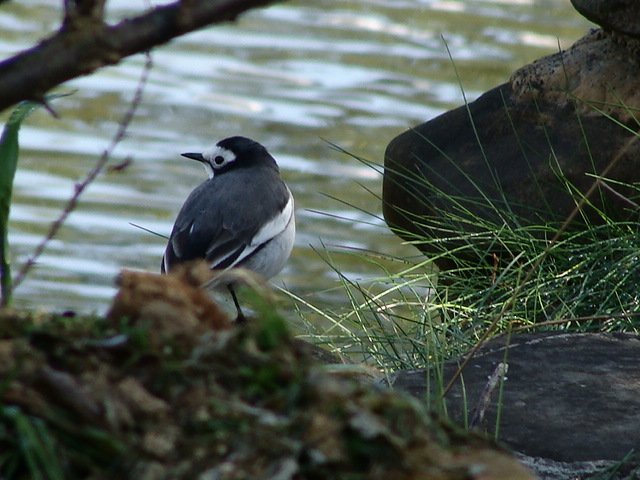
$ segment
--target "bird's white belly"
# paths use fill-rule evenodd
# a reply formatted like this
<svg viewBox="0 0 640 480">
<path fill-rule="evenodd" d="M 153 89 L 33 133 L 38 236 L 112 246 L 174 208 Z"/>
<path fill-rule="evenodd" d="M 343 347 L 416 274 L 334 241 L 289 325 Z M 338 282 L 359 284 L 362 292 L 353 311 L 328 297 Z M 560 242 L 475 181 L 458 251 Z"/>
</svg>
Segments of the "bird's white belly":
<svg viewBox="0 0 640 480">
<path fill-rule="evenodd" d="M 290 255 L 294 244 L 295 236 L 295 215 L 292 213 L 289 221 L 284 230 L 272 239 L 258 252 L 250 257 L 239 266 L 246 268 L 268 279 L 276 275 L 281 271 Z"/>
</svg>

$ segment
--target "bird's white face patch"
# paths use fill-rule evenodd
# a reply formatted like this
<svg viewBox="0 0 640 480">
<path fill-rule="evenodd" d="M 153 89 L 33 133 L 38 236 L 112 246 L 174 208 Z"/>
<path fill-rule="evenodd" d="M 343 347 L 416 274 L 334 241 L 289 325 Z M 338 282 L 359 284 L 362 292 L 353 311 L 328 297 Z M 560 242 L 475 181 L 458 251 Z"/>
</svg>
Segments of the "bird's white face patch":
<svg viewBox="0 0 640 480">
<path fill-rule="evenodd" d="M 217 145 L 202 154 L 206 161 L 205 168 L 211 179 L 214 175 L 216 170 L 220 169 L 233 162 L 236 160 L 236 155 L 231 151 Z"/>
</svg>

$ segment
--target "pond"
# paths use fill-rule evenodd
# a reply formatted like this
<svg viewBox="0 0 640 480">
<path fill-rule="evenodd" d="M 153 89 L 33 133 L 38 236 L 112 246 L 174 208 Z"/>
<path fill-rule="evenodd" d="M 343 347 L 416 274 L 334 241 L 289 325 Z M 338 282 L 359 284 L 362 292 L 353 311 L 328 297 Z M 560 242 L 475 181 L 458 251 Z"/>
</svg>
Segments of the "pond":
<svg viewBox="0 0 640 480">
<path fill-rule="evenodd" d="M 130 160 L 127 168 L 111 169 L 99 176 L 16 292 L 15 304 L 35 309 L 102 313 L 106 311 L 115 292 L 114 279 L 122 268 L 158 272 L 166 240 L 147 231 L 167 236 L 183 200 L 205 177 L 204 169 L 179 156 L 182 152 L 199 151 L 230 135 L 243 135 L 258 140 L 275 156 L 295 197 L 298 232 L 295 248 L 286 269 L 272 281 L 315 305 L 329 305 L 333 309 L 347 308 L 350 302 L 338 276 L 364 285 L 383 274 L 404 268 L 402 262 L 384 261 L 384 257 L 417 258 L 419 252 L 390 233 L 381 218 L 381 165 L 386 144 L 402 131 L 459 105 L 508 80 L 513 70 L 535 59 L 569 46 L 592 26 L 571 7 L 569 0 L 448 0 L 294 0 L 244 14 L 237 23 L 215 26 L 183 37 L 152 52 L 153 65 L 140 107 L 125 137 L 112 154 L 111 166 Z M 15 270 L 28 259 L 74 191 L 108 145 L 130 104 L 146 60 L 141 54 L 61 87 L 61 91 L 75 90 L 73 95 L 56 100 L 57 120 L 42 110 L 31 116 L 21 131 L 21 153 L 11 213 L 10 240 Z M 0 8 L 0 54 L 4 59 L 29 46 L 58 25 L 63 1 L 34 0 L 3 4 Z M 146 7 L 147 1 L 109 0 L 109 17 L 115 21 Z M 281 308 L 291 317 L 298 316 L 292 298 L 280 297 Z"/>
</svg>

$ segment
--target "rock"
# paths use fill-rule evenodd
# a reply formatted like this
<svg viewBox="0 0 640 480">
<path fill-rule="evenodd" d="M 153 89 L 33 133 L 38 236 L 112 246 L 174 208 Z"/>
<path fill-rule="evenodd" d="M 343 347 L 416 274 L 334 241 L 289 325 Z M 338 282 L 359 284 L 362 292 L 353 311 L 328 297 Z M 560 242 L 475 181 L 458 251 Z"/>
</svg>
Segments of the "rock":
<svg viewBox="0 0 640 480">
<path fill-rule="evenodd" d="M 631 452 L 640 450 L 640 335 L 617 333 L 600 333 L 586 334 L 549 332 L 498 337 L 482 346 L 463 371 L 464 393 L 459 379 L 446 397 L 447 412 L 459 423 L 470 421 L 489 377 L 500 362 L 506 362 L 509 368 L 503 386 L 499 425 L 499 439 L 518 452 L 538 460 L 538 464 L 555 463 L 581 464 L 583 469 L 605 465 L 602 460 L 620 461 Z M 435 377 L 435 371 L 421 370 L 398 371 L 390 376 L 390 386 L 422 399 L 433 394 L 433 387 L 443 383 Z M 496 428 L 499 396 L 496 388 L 480 428 L 493 436 Z M 444 363 L 444 384 L 452 378 L 462 359 Z M 430 395 L 427 385 L 432 387 Z"/>
<path fill-rule="evenodd" d="M 622 34 L 636 37 L 640 37 L 640 4 L 635 0 L 570 0 L 575 9 L 589 20 L 601 26 L 605 29 L 614 31 Z"/>
<path fill-rule="evenodd" d="M 386 148 L 383 187 L 383 210 L 386 222 L 401 237 L 408 240 L 441 239 L 440 243 L 429 241 L 417 245 L 427 256 L 461 249 L 434 261 L 442 269 L 451 269 L 459 259 L 478 261 L 477 249 L 507 257 L 505 249 L 491 248 L 497 229 L 544 225 L 558 225 L 571 215 L 580 196 L 586 193 L 600 174 L 608 178 L 592 194 L 572 225 L 580 229 L 586 219 L 592 224 L 602 223 L 601 211 L 614 220 L 632 220 L 637 218 L 636 190 L 618 183 L 640 182 L 640 142 L 633 132 L 637 129 L 633 111 L 640 106 L 640 92 L 637 88 L 640 66 L 629 59 L 638 58 L 640 42 L 598 30 L 590 33 L 566 51 L 542 58 L 516 71 L 510 81 L 487 92 L 469 105 L 457 108 L 405 132 L 393 139 Z M 466 240 L 452 239 L 451 226 L 454 230 L 471 234 L 486 233 L 484 245 L 480 239 L 473 239 L 473 248 L 468 248 Z M 535 233 L 540 237 L 552 235 L 546 227 Z M 572 193 L 570 184 L 580 193 Z"/>
<path fill-rule="evenodd" d="M 540 458 L 536 458 L 519 455 L 520 460 L 533 471 L 543 480 L 565 480 L 569 479 L 576 480 L 636 480 L 639 478 L 634 471 L 634 466 L 629 463 L 621 465 L 616 461 L 561 462 Z"/>
</svg>

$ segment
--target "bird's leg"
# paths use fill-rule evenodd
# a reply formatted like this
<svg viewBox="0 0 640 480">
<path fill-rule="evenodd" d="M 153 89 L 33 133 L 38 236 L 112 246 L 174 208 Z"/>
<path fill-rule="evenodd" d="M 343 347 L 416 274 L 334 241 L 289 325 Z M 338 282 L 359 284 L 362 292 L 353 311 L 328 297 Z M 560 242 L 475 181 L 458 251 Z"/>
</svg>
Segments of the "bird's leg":
<svg viewBox="0 0 640 480">
<path fill-rule="evenodd" d="M 232 297 L 234 303 L 237 310 L 237 316 L 235 320 L 236 325 L 237 324 L 243 324 L 247 322 L 247 317 L 245 317 L 244 313 L 243 313 L 233 287 L 229 284 L 227 287 Z"/>
</svg>

